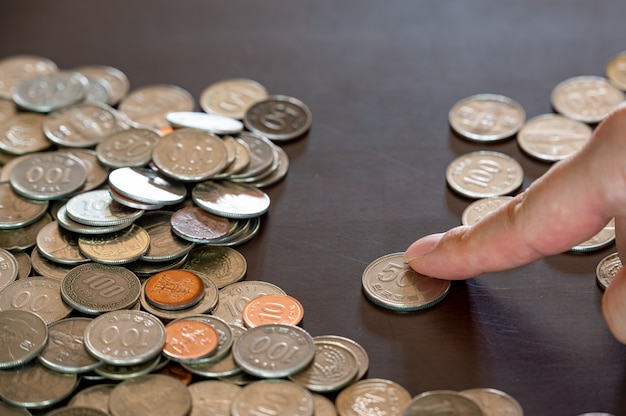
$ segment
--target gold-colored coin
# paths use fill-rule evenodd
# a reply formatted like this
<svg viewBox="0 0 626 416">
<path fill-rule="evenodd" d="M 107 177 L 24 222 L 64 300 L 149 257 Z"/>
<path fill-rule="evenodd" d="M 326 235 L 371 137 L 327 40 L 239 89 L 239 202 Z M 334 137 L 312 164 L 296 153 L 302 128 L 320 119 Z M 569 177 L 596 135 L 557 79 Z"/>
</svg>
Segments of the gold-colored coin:
<svg viewBox="0 0 626 416">
<path fill-rule="evenodd" d="M 85 256 L 94 261 L 103 264 L 116 265 L 128 263 L 139 259 L 148 250 L 150 241 L 148 233 L 142 228 L 134 224 L 122 231 L 116 233 L 96 236 L 83 236 L 79 238 L 78 243 L 79 249 Z"/>
<path fill-rule="evenodd" d="M 260 325 L 272 323 L 280 323 L 293 325 L 297 325 L 302 319 L 304 315 L 304 310 L 301 303 L 296 299 L 288 295 L 282 294 L 266 294 L 257 297 L 249 301 L 243 308 L 243 321 L 248 328 L 252 328 Z"/>
</svg>

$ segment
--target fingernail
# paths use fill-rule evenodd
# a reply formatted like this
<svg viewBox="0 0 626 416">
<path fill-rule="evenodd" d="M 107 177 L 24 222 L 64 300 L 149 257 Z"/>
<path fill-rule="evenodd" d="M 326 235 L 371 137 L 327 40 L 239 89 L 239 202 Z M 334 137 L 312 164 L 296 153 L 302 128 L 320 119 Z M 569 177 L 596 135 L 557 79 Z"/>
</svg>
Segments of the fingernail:
<svg viewBox="0 0 626 416">
<path fill-rule="evenodd" d="M 443 233 L 439 233 L 437 234 L 432 234 L 421 238 L 409 246 L 405 252 L 405 261 L 409 263 L 429 253 L 436 245 L 443 235 Z"/>
</svg>

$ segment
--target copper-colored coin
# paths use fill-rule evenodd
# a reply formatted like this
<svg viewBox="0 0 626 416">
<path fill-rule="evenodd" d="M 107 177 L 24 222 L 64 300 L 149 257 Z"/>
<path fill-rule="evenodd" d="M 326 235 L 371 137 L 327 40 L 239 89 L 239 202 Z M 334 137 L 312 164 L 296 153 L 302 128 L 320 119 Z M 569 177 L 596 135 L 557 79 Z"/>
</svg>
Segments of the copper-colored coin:
<svg viewBox="0 0 626 416">
<path fill-rule="evenodd" d="M 304 311 L 301 303 L 296 299 L 288 295 L 278 294 L 265 294 L 257 297 L 248 302 L 243 309 L 243 320 L 246 326 L 250 328 L 269 323 L 280 323 L 293 325 L 297 325 L 302 319 L 304 315 Z"/>
<path fill-rule="evenodd" d="M 173 232 L 180 237 L 188 241 L 199 243 L 206 243 L 223 236 L 229 232 L 230 228 L 230 221 L 226 218 L 211 214 L 198 207 L 185 207 L 175 212 L 171 218 L 171 224 Z"/>
<path fill-rule="evenodd" d="M 184 368 L 178 363 L 174 361 L 169 361 L 165 366 L 157 371 L 154 371 L 154 373 L 165 375 L 172 377 L 180 381 L 185 385 L 188 385 L 192 382 L 193 374 Z"/>
<path fill-rule="evenodd" d="M 180 319 L 170 322 L 166 327 L 166 340 L 163 349 L 163 353 L 172 360 L 182 362 L 188 362 L 207 357 L 214 353 L 217 349 L 219 341 L 219 335 L 215 328 L 208 323 L 203 321 L 192 319 Z"/>
<path fill-rule="evenodd" d="M 192 272 L 178 269 L 174 269 L 155 274 L 146 281 L 145 288 L 145 292 L 146 300 L 155 307 L 167 310 L 182 310 L 196 305 L 205 296 L 204 284 L 201 278 Z"/>
</svg>

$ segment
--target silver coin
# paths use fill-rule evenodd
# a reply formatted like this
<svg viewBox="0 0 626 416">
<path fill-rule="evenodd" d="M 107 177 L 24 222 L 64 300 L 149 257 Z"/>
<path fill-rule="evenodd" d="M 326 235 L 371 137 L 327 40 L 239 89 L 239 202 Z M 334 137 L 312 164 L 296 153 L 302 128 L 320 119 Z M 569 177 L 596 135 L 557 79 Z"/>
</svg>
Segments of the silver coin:
<svg viewBox="0 0 626 416">
<path fill-rule="evenodd" d="M 114 388 L 110 397 L 109 410 L 112 416 L 186 416 L 190 413 L 192 404 L 191 396 L 186 386 L 179 381 L 169 376 L 157 374 L 151 374 L 123 381 Z"/>
<path fill-rule="evenodd" d="M 318 336 L 314 337 L 314 341 L 334 342 L 350 350 L 355 357 L 359 368 L 355 379 L 358 380 L 363 378 L 369 369 L 369 357 L 367 351 L 362 346 L 352 339 L 335 335 L 325 335 L 323 336 Z"/>
<path fill-rule="evenodd" d="M 524 177 L 522 166 L 513 158 L 503 153 L 492 151 L 476 151 L 462 155 L 450 163 L 446 171 L 446 179 L 449 186 L 455 191 L 464 196 L 475 199 L 507 195 L 512 193 L 521 187 Z"/>
<path fill-rule="evenodd" d="M 112 233 L 126 229 L 133 225 L 133 222 L 122 223 L 111 226 L 103 227 L 105 226 L 95 226 L 82 224 L 71 219 L 67 214 L 67 210 L 64 203 L 57 212 L 57 220 L 60 227 L 77 234 L 94 235 L 99 235 Z"/>
<path fill-rule="evenodd" d="M 198 243 L 208 243 L 215 239 L 226 235 L 230 228 L 230 222 L 227 218 L 214 215 L 196 206 L 183 208 L 178 210 L 172 215 L 171 220 L 172 231 L 179 237 L 188 241 Z"/>
<path fill-rule="evenodd" d="M 0 369 L 5 369 L 20 366 L 36 358 L 46 345 L 48 338 L 48 329 L 45 322 L 37 315 L 31 312 L 23 310 L 6 310 L 0 312 L 0 326 L 2 329 L 2 336 L 0 354 Z"/>
<path fill-rule="evenodd" d="M 244 169 L 237 173 L 229 175 L 229 178 L 235 180 L 240 179 L 244 179 L 249 177 L 258 175 L 262 172 L 270 168 L 273 164 L 275 155 L 273 143 L 269 139 L 264 136 L 250 132 L 251 133 L 245 132 L 239 135 L 237 140 L 243 143 L 247 146 L 248 152 L 250 159 Z"/>
<path fill-rule="evenodd" d="M 244 118 L 245 126 L 251 131 L 256 132 L 265 136 L 271 140 L 280 141 L 284 141 L 294 139 L 301 136 L 308 131 L 312 123 L 312 114 L 308 107 L 301 101 L 293 97 L 282 95 L 273 95 L 253 104 L 248 110 Z"/>
<path fill-rule="evenodd" d="M 68 406 L 88 407 L 100 410 L 108 414 L 108 405 L 110 394 L 115 385 L 116 384 L 97 384 L 82 389 L 72 396 L 68 403 Z"/>
<path fill-rule="evenodd" d="M 143 215 L 144 211 L 127 207 L 113 200 L 110 192 L 106 189 L 100 189 L 81 193 L 73 196 L 65 204 L 67 214 L 72 220 L 86 225 L 95 226 L 114 226 L 135 221 Z"/>
<path fill-rule="evenodd" d="M 486 415 L 482 410 L 480 406 L 475 400 L 456 391 L 444 390 L 435 390 L 422 393 L 416 396 L 407 404 L 402 413 L 402 416 L 423 416 L 432 415 L 432 409 L 435 408 L 448 415 L 455 416 L 484 416 Z"/>
<path fill-rule="evenodd" d="M 238 138 L 232 138 L 232 145 L 234 153 L 234 160 L 230 161 L 231 152 L 230 147 L 231 145 L 229 140 L 230 136 L 227 136 L 224 141 L 229 155 L 229 164 L 223 171 L 215 175 L 213 179 L 228 179 L 233 180 L 233 176 L 240 173 L 249 166 L 251 158 L 249 145 Z"/>
<path fill-rule="evenodd" d="M 230 284 L 219 290 L 219 299 L 217 305 L 212 314 L 221 318 L 228 323 L 232 325 L 244 326 L 242 315 L 244 306 L 251 300 L 258 296 L 269 294 L 286 294 L 282 289 L 275 285 L 264 281 L 257 281 L 247 280 Z"/>
<path fill-rule="evenodd" d="M 95 373 L 102 376 L 107 379 L 112 380 L 126 380 L 148 374 L 156 370 L 159 365 L 163 362 L 168 362 L 163 356 L 157 355 L 157 356 L 147 361 L 131 365 L 119 365 L 105 364 L 94 369 Z"/>
<path fill-rule="evenodd" d="M 521 149 L 531 156 L 543 161 L 552 162 L 561 160 L 576 152 L 581 149 L 584 145 L 592 136 L 592 129 L 585 123 L 555 114 L 545 114 L 529 119 L 518 133 L 517 137 L 517 141 Z"/>
<path fill-rule="evenodd" d="M 191 251 L 195 244 L 180 238 L 173 234 L 170 221 L 173 213 L 169 211 L 152 211 L 146 213 L 140 218 L 135 221 L 136 224 L 144 229 L 148 234 L 150 238 L 150 246 L 147 252 L 141 258 L 141 260 L 152 262 L 158 262 L 167 261 L 180 258 Z"/>
<path fill-rule="evenodd" d="M 159 262 L 138 260 L 123 265 L 141 278 L 147 278 L 157 273 L 173 269 L 181 268 L 187 259 L 187 255 L 185 255 L 180 258 L 176 258 L 168 261 L 163 261 Z"/>
<path fill-rule="evenodd" d="M 84 263 L 90 260 L 82 255 L 78 247 L 78 235 L 67 231 L 60 227 L 58 221 L 52 221 L 40 230 L 37 236 L 37 248 L 42 256 L 51 261 L 64 264 L 73 265 Z"/>
<path fill-rule="evenodd" d="M 111 92 L 111 86 L 106 80 L 83 74 L 88 79 L 88 83 L 85 95 L 84 101 L 87 102 L 102 104 L 106 104 L 109 99 Z"/>
<path fill-rule="evenodd" d="M 108 364 L 117 365 L 133 365 L 149 361 L 159 355 L 165 342 L 165 328 L 161 321 L 153 315 L 147 312 L 132 310 L 117 310 L 102 314 L 92 320 L 85 330 L 84 339 L 86 349 L 93 356 Z"/>
<path fill-rule="evenodd" d="M 248 241 L 256 235 L 260 228 L 260 217 L 255 217 L 253 218 L 239 220 L 236 229 L 224 236 L 220 238 L 212 240 L 208 244 L 212 246 L 226 246 L 230 247 L 242 244 Z"/>
<path fill-rule="evenodd" d="M 118 108 L 122 112 L 140 127 L 155 128 L 157 129 L 169 127 L 166 117 L 167 113 L 178 111 L 192 111 L 195 106 L 194 97 L 188 92 L 178 86 L 163 84 L 145 86 L 132 90 L 119 104 Z"/>
<path fill-rule="evenodd" d="M 42 256 L 37 248 L 34 248 L 31 253 L 31 262 L 33 271 L 40 276 L 51 278 L 60 282 L 63 278 L 75 265 L 66 265 L 50 261 Z"/>
<path fill-rule="evenodd" d="M 112 198 L 118 203 L 127 207 L 144 211 L 163 209 L 166 206 L 163 204 L 157 204 L 141 202 L 122 195 L 114 189 L 108 188 Z"/>
<path fill-rule="evenodd" d="M 248 218 L 257 217 L 265 213 L 269 209 L 270 203 L 269 195 L 254 186 L 226 181 L 205 181 L 195 185 L 192 190 L 192 199 L 201 208 L 213 214 L 229 218 Z"/>
<path fill-rule="evenodd" d="M 551 94 L 551 102 L 555 111 L 569 118 L 586 123 L 594 124 L 603 120 L 615 107 L 626 99 L 626 94 L 614 86 L 604 77 L 592 76 L 577 76 L 565 80 L 558 84 L 553 90 Z"/>
<path fill-rule="evenodd" d="M 258 188 L 264 188 L 275 184 L 284 178 L 287 174 L 289 167 L 289 161 L 288 156 L 284 150 L 276 145 L 275 150 L 275 157 L 276 165 L 267 176 L 253 177 L 253 180 L 248 183 Z"/>
<path fill-rule="evenodd" d="M 123 129 L 124 127 L 115 110 L 106 104 L 101 104 L 93 102 L 84 102 L 69 107 L 65 107 L 50 113 L 46 117 L 43 123 L 43 130 L 47 138 L 53 142 L 64 147 L 79 148 L 86 148 L 94 146 L 100 142 L 105 137 Z"/>
<path fill-rule="evenodd" d="M 28 198 L 38 200 L 46 200 L 57 199 L 68 196 L 82 187 L 87 179 L 87 171 L 83 162 L 77 157 L 65 152 L 34 153 L 23 159 L 13 167 L 10 176 L 10 183 L 15 191 Z"/>
<path fill-rule="evenodd" d="M 81 252 L 88 258 L 95 262 L 110 265 L 117 265 L 126 264 L 138 260 L 148 251 L 150 242 L 148 233 L 140 227 L 133 223 L 130 227 L 118 232 L 101 236 L 83 235 L 78 237 L 78 245 Z"/>
<path fill-rule="evenodd" d="M 506 196 L 499 197 L 491 197 L 478 199 L 467 206 L 464 210 L 461 217 L 462 224 L 468 226 L 474 225 L 510 201 L 514 197 Z"/>
<path fill-rule="evenodd" d="M 619 254 L 616 251 L 601 259 L 596 268 L 596 281 L 600 287 L 605 291 L 615 276 L 623 267 Z"/>
<path fill-rule="evenodd" d="M 127 95 L 130 87 L 130 83 L 126 75 L 119 69 L 106 65 L 87 65 L 74 69 L 78 72 L 88 77 L 105 81 L 109 86 L 106 103 L 110 105 L 114 105 Z"/>
<path fill-rule="evenodd" d="M 485 416 L 495 416 L 499 415 L 516 416 L 523 416 L 524 414 L 523 410 L 518 401 L 508 394 L 499 390 L 491 388 L 477 388 L 475 389 L 464 390 L 460 392 L 460 394 L 467 396 L 477 402 L 484 412 Z"/>
<path fill-rule="evenodd" d="M 176 130 L 160 139 L 153 149 L 152 156 L 153 162 L 164 175 L 182 181 L 200 181 L 205 180 L 222 171 L 227 165 L 227 151 L 222 139 L 207 132 L 195 129 L 183 128 Z"/>
<path fill-rule="evenodd" d="M 46 138 L 43 132 L 44 115 L 33 113 L 19 113 L 3 121 L 0 125 L 0 150 L 4 151 L 13 155 L 21 155 L 46 150 L 52 146 L 52 142 Z"/>
<path fill-rule="evenodd" d="M 399 311 L 412 311 L 424 309 L 432 306 L 443 300 L 449 291 L 451 284 L 449 280 L 436 279 L 418 273 L 411 269 L 404 259 L 404 253 L 393 253 L 381 257 L 375 260 L 367 266 L 362 275 L 362 287 L 365 294 L 373 303 L 388 309 Z"/>
<path fill-rule="evenodd" d="M 49 204 L 48 201 L 39 201 L 25 198 L 14 192 L 9 182 L 0 182 L 0 229 L 16 229 L 33 223 L 42 217 L 46 212 Z"/>
<path fill-rule="evenodd" d="M 94 315 L 129 308 L 138 301 L 141 289 L 141 283 L 136 275 L 124 267 L 94 263 L 77 266 L 68 272 L 62 280 L 60 291 L 63 300 L 76 309 L 84 313 Z"/>
<path fill-rule="evenodd" d="M 213 114 L 209 114 L 202 112 L 195 112 L 190 111 L 186 112 L 174 112 L 166 114 L 166 118 L 172 126 L 177 127 L 191 128 L 206 131 L 213 134 L 223 135 L 228 134 L 237 134 L 243 131 L 244 126 L 242 122 L 234 118 Z"/>
<path fill-rule="evenodd" d="M 315 346 L 311 335 L 302 328 L 287 324 L 273 323 L 260 325 L 249 329 L 243 333 L 233 345 L 233 357 L 235 361 L 244 371 L 257 377 L 270 378 L 287 377 L 305 369 L 313 360 L 315 353 Z"/>
<path fill-rule="evenodd" d="M 253 104 L 267 97 L 267 91 L 265 87 L 259 83 L 249 79 L 237 78 L 235 79 L 228 79 L 217 82 L 207 87 L 201 94 L 199 102 L 202 109 L 206 112 L 239 119 L 243 119 L 249 107 Z"/>
<path fill-rule="evenodd" d="M 58 71 L 27 79 L 16 86 L 12 94 L 13 101 L 19 106 L 30 111 L 46 113 L 64 107 L 77 103 L 85 98 L 88 85 L 88 79 L 83 75 L 74 71 Z"/>
<path fill-rule="evenodd" d="M 1 291 L 12 283 L 17 279 L 18 273 L 18 263 L 14 255 L 10 252 L 4 249 L 0 248 L 0 291 Z"/>
<path fill-rule="evenodd" d="M 111 134 L 97 144 L 96 149 L 98 159 L 105 165 L 113 168 L 130 167 L 141 167 L 146 165 L 150 162 L 153 149 L 156 144 L 160 139 L 159 134 L 152 130 L 148 129 L 142 129 L 132 128 Z"/>
<path fill-rule="evenodd" d="M 207 415 L 218 416 L 230 416 L 230 409 L 231 403 L 235 396 L 241 391 L 241 387 L 233 384 L 218 380 L 205 380 L 193 383 L 187 386 L 191 396 L 192 404 L 192 410 L 189 416 L 203 416 Z"/>
<path fill-rule="evenodd" d="M 402 410 L 408 404 L 411 399 L 410 393 L 402 386 L 392 381 L 378 378 L 372 378 L 358 381 L 350 385 L 341 391 L 337 396 L 335 402 L 339 416 L 360 416 L 364 414 L 372 414 L 401 415 Z M 371 400 L 372 397 L 376 397 L 376 400 Z"/>
<path fill-rule="evenodd" d="M 514 136 L 524 124 L 526 117 L 525 112 L 521 105 L 509 97 L 496 94 L 477 94 L 458 101 L 450 110 L 448 116 L 450 126 L 460 135 L 471 140 L 481 142 L 491 142 L 505 139 Z"/>
<path fill-rule="evenodd" d="M 135 200 L 151 204 L 155 204 L 170 205 L 180 203 L 185 199 L 187 192 L 185 186 L 179 183 L 163 177 L 153 170 L 146 168 L 137 168 L 126 167 L 113 170 L 109 175 L 109 185 L 116 191 L 122 195 Z"/>
<path fill-rule="evenodd" d="M 62 300 L 60 292 L 61 286 L 61 282 L 55 279 L 44 277 L 32 277 L 19 280 L 12 283 L 0 292 L 0 311 L 17 310 L 23 310 L 32 312 L 36 314 L 48 324 L 58 321 L 68 316 L 72 309 Z"/>
<path fill-rule="evenodd" d="M 358 364 L 355 356 L 350 350 L 337 343 L 318 340 L 314 340 L 315 346 L 315 354 L 313 362 L 303 370 L 287 378 L 292 381 L 306 388 L 311 391 L 320 393 L 337 391 L 354 381 L 358 373 Z"/>
<path fill-rule="evenodd" d="M 615 241 L 615 222 L 613 217 L 605 226 L 605 227 L 589 239 L 574 246 L 569 250 L 570 252 L 581 253 L 585 253 L 598 250 L 606 247 L 611 244 Z"/>
<path fill-rule="evenodd" d="M 247 271 L 247 262 L 245 257 L 238 251 L 229 247 L 216 247 L 208 245 L 200 245 L 194 247 L 189 253 L 189 255 L 183 267 L 185 269 L 193 271 L 199 271 L 207 275 L 216 285 L 220 289 L 243 279 Z"/>
<path fill-rule="evenodd" d="M 47 344 L 38 357 L 41 364 L 55 371 L 63 373 L 81 373 L 92 370 L 101 365 L 101 361 L 95 358 L 88 353 L 84 346 L 84 333 L 86 328 L 91 321 L 90 318 L 75 317 L 61 320 L 51 324 L 48 328 L 49 339 Z"/>
<path fill-rule="evenodd" d="M 47 58 L 34 55 L 13 55 L 0 60 L 0 96 L 8 100 L 12 97 L 14 89 L 25 80 L 46 74 L 58 71 L 58 67 L 54 62 Z"/>
<path fill-rule="evenodd" d="M 53 405 L 60 402 L 69 396 L 76 388 L 79 380 L 76 374 L 65 374 L 50 370 L 43 366 L 36 360 L 33 360 L 27 364 L 13 369 L 0 371 L 0 396 L 6 403 L 27 408 L 40 408 Z M 36 384 L 32 380 L 37 380 Z"/>
<path fill-rule="evenodd" d="M 249 384 L 242 388 L 239 394 L 234 397 L 230 409 L 232 416 L 249 416 L 261 414 L 271 408 L 273 415 L 280 416 L 312 416 L 314 411 L 314 405 L 312 393 L 297 384 L 284 380 L 260 380 Z"/>
<path fill-rule="evenodd" d="M 79 158 L 85 166 L 87 171 L 87 178 L 84 184 L 80 189 L 76 191 L 77 193 L 90 191 L 101 186 L 108 178 L 109 169 L 98 162 L 97 155 L 94 150 L 77 148 L 63 148 L 58 151 L 68 153 Z"/>
<path fill-rule="evenodd" d="M 32 247 L 36 244 L 36 236 L 41 229 L 52 220 L 50 214 L 46 213 L 43 216 L 33 223 L 14 229 L 0 229 L 0 247 L 9 250 L 26 250 Z"/>
</svg>

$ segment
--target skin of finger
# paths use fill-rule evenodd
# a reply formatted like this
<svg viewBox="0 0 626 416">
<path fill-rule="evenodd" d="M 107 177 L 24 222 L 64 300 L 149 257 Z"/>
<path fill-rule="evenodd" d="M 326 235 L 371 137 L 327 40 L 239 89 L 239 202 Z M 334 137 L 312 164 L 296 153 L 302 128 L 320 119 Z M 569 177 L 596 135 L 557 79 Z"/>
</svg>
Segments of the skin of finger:
<svg viewBox="0 0 626 416">
<path fill-rule="evenodd" d="M 609 329 L 616 339 L 626 344 L 626 269 L 621 269 L 614 277 L 603 295 L 602 306 L 603 315 Z"/>
<path fill-rule="evenodd" d="M 472 227 L 457 227 L 441 235 L 426 237 L 415 242 L 407 249 L 405 256 L 411 267 L 421 274 L 448 279 L 465 279 L 487 272 L 499 271 L 521 266 L 544 256 L 562 252 L 594 235 L 614 216 L 626 215 L 626 158 L 626 108 L 621 108 L 608 117 L 597 129 L 593 137 L 581 151 L 567 159 L 556 164 L 524 192 Z"/>
</svg>

